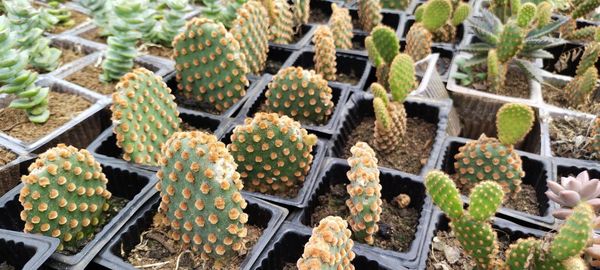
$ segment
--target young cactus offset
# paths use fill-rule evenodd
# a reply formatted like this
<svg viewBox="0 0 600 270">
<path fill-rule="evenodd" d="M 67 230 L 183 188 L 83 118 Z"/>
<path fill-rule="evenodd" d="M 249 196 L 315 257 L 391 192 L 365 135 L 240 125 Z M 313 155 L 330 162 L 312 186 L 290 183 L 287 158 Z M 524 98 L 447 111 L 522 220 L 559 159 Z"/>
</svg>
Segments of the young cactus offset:
<svg viewBox="0 0 600 270">
<path fill-rule="evenodd" d="M 126 74 L 116 86 L 117 92 L 113 93 L 112 116 L 112 120 L 115 124 L 113 129 L 117 139 L 117 146 L 124 150 L 123 159 L 127 161 L 132 161 L 138 164 L 157 165 L 161 157 L 160 151 L 167 140 L 172 134 L 180 130 L 181 120 L 171 91 L 162 80 L 162 78 L 143 68 L 139 68 L 130 73 Z"/>
<path fill-rule="evenodd" d="M 270 34 L 271 32 L 270 41 L 276 44 L 288 44 L 292 42 L 294 35 L 294 29 L 293 14 L 290 6 L 286 0 L 271 0 L 273 3 L 273 9 L 271 13 L 274 13 L 275 17 L 271 17 L 270 28 Z"/>
<path fill-rule="evenodd" d="M 327 121 L 331 115 L 335 105 L 332 100 L 332 89 L 327 85 L 327 81 L 320 75 L 311 70 L 305 70 L 299 67 L 289 67 L 279 71 L 272 79 L 265 94 L 267 99 L 266 104 L 270 110 L 281 115 L 286 115 L 298 121 L 309 121 L 315 123 L 323 123 Z"/>
<path fill-rule="evenodd" d="M 545 193 L 549 199 L 559 204 L 562 208 L 557 210 L 552 213 L 554 217 L 563 220 L 573 213 L 573 208 L 582 202 L 586 202 L 595 209 L 600 209 L 600 182 L 598 179 L 590 179 L 589 175 L 587 171 L 583 171 L 575 177 L 571 176 L 567 177 L 561 177 L 560 184 L 553 181 L 548 181 L 547 185 L 549 190 Z"/>
<path fill-rule="evenodd" d="M 380 24 L 382 20 L 381 9 L 381 4 L 379 0 L 358 0 L 358 15 L 360 23 L 362 30 L 367 32 L 371 32 L 374 28 Z"/>
<path fill-rule="evenodd" d="M 196 131 L 190 132 L 177 132 L 167 141 L 162 151 L 161 169 L 157 173 L 159 181 L 156 187 L 159 191 L 162 199 L 158 211 L 158 223 L 169 228 L 171 238 L 184 244 L 191 246 L 193 251 L 199 253 L 203 259 L 213 259 L 217 267 L 227 264 L 227 261 L 245 249 L 243 241 L 247 233 L 245 226 L 249 216 L 243 212 L 247 204 L 240 192 L 244 186 L 236 169 L 237 165 L 223 143 L 218 141 L 214 135 Z"/>
<path fill-rule="evenodd" d="M 263 113 L 259 112 L 252 118 L 247 118 L 243 125 L 236 126 L 231 137 L 231 143 L 228 147 L 238 164 L 243 169 L 241 175 L 247 189 L 254 192 L 269 193 L 276 192 L 284 192 L 296 185 L 300 185 L 304 180 L 310 169 L 313 160 L 312 151 L 317 142 L 317 137 L 299 126 L 301 124 L 286 116 L 280 116 L 274 113 Z"/>
<path fill-rule="evenodd" d="M 103 223 L 103 212 L 109 209 L 107 201 L 111 197 L 111 193 L 107 189 L 107 179 L 102 170 L 101 166 L 87 150 L 79 150 L 74 147 L 61 144 L 42 153 L 38 158 L 29 168 L 29 174 L 22 177 L 23 187 L 20 193 L 19 199 L 24 209 L 19 216 L 25 222 L 24 231 L 28 233 L 41 234 L 61 239 L 61 243 L 57 249 L 61 250 L 65 247 L 77 248 L 80 243 L 93 237 L 99 225 Z"/>
<path fill-rule="evenodd" d="M 314 61 L 315 65 L 315 69 L 318 74 L 322 75 L 325 80 L 331 81 L 335 81 L 336 77 L 336 64 L 336 48 L 334 42 L 332 31 L 329 27 L 324 25 L 319 25 L 316 30 L 313 37 L 313 41 L 315 48 Z"/>
<path fill-rule="evenodd" d="M 414 61 L 418 61 L 426 57 L 431 54 L 432 39 L 433 37 L 429 31 L 420 23 L 414 23 L 411 27 L 406 37 L 406 46 L 405 53 L 411 56 Z"/>
<path fill-rule="evenodd" d="M 269 33 L 269 20 L 267 12 L 263 5 L 256 1 L 252 1 L 247 2 L 238 9 L 237 13 L 237 17 L 233 22 L 230 31 L 233 36 L 239 43 L 241 51 L 245 57 L 246 64 L 250 72 L 258 75 L 263 71 L 266 65 L 267 56 L 269 49 L 268 45 Z"/>
<path fill-rule="evenodd" d="M 308 242 L 306 243 L 302 257 L 297 261 L 297 266 L 299 270 L 329 269 L 345 270 L 353 270 L 354 266 L 351 263 L 355 256 L 352 248 L 354 244 L 351 238 L 351 231 L 347 229 L 348 223 L 341 218 L 336 216 L 328 216 L 321 220 L 318 226 L 313 229 L 312 234 Z"/>
<path fill-rule="evenodd" d="M 359 142 L 350 149 L 352 156 L 347 160 L 351 168 L 346 174 L 350 182 L 346 187 L 351 199 L 346 200 L 346 204 L 350 210 L 351 215 L 349 218 L 349 222 L 354 234 L 355 238 L 361 240 L 370 245 L 374 243 L 374 235 L 379 229 L 377 222 L 379 222 L 382 210 L 381 189 L 382 188 L 379 182 L 379 173 L 377 159 L 373 150 L 366 142 Z"/>
<path fill-rule="evenodd" d="M 352 49 L 353 28 L 350 14 L 348 9 L 339 7 L 334 2 L 331 5 L 332 10 L 332 14 L 329 20 L 328 24 L 331 30 L 336 48 L 343 49 Z"/>
<path fill-rule="evenodd" d="M 388 86 L 388 78 L 390 66 L 394 58 L 399 54 L 400 46 L 399 41 L 394 31 L 387 26 L 379 25 L 372 30 L 370 34 L 365 40 L 365 46 L 368 52 L 369 58 L 376 68 L 376 74 L 378 83 L 386 87 Z"/>
<path fill-rule="evenodd" d="M 374 148 L 383 153 L 391 153 L 398 149 L 402 144 L 404 135 L 406 132 L 406 113 L 402 104 L 395 102 L 389 102 L 387 95 L 387 91 L 379 83 L 374 83 L 370 86 L 374 96 L 373 103 L 373 107 L 375 115 L 374 134 L 372 144 Z"/>
<path fill-rule="evenodd" d="M 459 152 L 454 156 L 455 160 L 454 166 L 457 172 L 458 180 L 458 185 L 465 190 L 468 190 L 481 181 L 492 180 L 499 183 L 507 194 L 513 197 L 521 190 L 521 180 L 525 173 L 522 168 L 522 162 L 513 145 L 522 140 L 529 132 L 533 126 L 534 116 L 534 112 L 529 106 L 520 104 L 505 104 L 499 110 L 497 114 L 496 124 L 498 132 L 498 139 L 494 138 L 488 138 L 483 133 L 478 140 L 468 142 L 463 146 L 459 148 Z"/>
<path fill-rule="evenodd" d="M 246 75 L 248 70 L 238 43 L 230 32 L 226 30 L 223 24 L 204 18 L 194 18 L 186 24 L 185 30 L 178 35 L 173 41 L 175 66 L 177 72 L 176 77 L 178 90 L 186 98 L 194 100 L 202 105 L 207 105 L 222 113 L 239 101 L 246 93 L 245 87 L 249 84 Z"/>
</svg>

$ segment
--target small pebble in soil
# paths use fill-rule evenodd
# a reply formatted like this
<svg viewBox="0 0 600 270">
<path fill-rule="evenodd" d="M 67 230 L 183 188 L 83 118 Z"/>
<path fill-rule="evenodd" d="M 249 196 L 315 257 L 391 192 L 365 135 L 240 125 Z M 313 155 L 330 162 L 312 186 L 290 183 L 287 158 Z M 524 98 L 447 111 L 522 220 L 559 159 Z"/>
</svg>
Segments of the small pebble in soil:
<svg viewBox="0 0 600 270">
<path fill-rule="evenodd" d="M 590 146 L 591 142 L 590 133 L 591 135 L 590 120 L 580 120 L 573 118 L 553 118 L 549 125 L 549 129 L 551 144 L 551 148 L 553 156 L 568 158 L 591 160 L 600 160 L 600 153 L 591 150 Z"/>
</svg>

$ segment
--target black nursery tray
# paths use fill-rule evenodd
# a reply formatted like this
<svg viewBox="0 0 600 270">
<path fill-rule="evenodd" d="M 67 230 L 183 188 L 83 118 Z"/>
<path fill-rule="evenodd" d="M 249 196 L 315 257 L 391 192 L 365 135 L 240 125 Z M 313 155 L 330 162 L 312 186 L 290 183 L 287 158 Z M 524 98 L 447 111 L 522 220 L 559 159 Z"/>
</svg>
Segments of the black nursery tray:
<svg viewBox="0 0 600 270">
<path fill-rule="evenodd" d="M 115 237 L 106 246 L 94 262 L 108 269 L 136 269 L 132 265 L 125 261 L 121 254 L 128 254 L 140 241 L 140 234 L 149 229 L 153 223 L 153 218 L 158 208 L 160 200 L 159 194 L 155 194 L 131 219 Z M 275 234 L 283 222 L 288 213 L 287 209 L 250 197 L 244 196 L 248 203 L 247 208 L 243 211 L 249 215 L 248 224 L 262 228 L 263 232 L 257 243 L 250 249 L 241 265 L 241 270 L 248 270 L 254 263 L 270 240 Z"/>
<path fill-rule="evenodd" d="M 410 203 L 407 208 L 417 209 L 419 213 L 418 223 L 416 226 L 415 234 L 408 249 L 402 252 L 388 250 L 359 243 L 355 241 L 355 250 L 367 255 L 371 258 L 378 258 L 377 261 L 387 261 L 393 270 L 395 265 L 402 264 L 409 267 L 415 263 L 421 246 L 424 240 L 425 232 L 429 224 L 433 207 L 431 200 L 426 194 L 424 185 L 421 178 L 413 175 L 402 173 L 397 171 L 379 167 L 380 173 L 380 182 L 382 186 L 381 195 L 383 200 L 391 202 L 393 198 L 402 193 L 406 194 L 410 196 Z M 307 227 L 312 227 L 311 218 L 316 206 L 319 204 L 318 197 L 322 195 L 330 193 L 331 186 L 341 184 L 349 184 L 346 173 L 351 169 L 346 160 L 335 158 L 327 158 L 323 164 L 321 170 L 313 187 L 310 192 L 310 199 L 307 206 L 303 208 L 292 217 L 292 222 L 303 225 Z"/>
<path fill-rule="evenodd" d="M 0 264 L 6 264 L 17 269 L 39 269 L 45 261 L 52 255 L 60 243 L 59 239 L 37 235 L 32 235 L 6 230 L 0 230 Z"/>
<path fill-rule="evenodd" d="M 291 223 L 285 222 L 270 242 L 257 260 L 253 268 L 256 270 L 282 270 L 286 264 L 296 264 L 297 260 L 302 256 L 304 246 L 308 241 L 312 233 L 309 228 Z M 353 250 L 356 254 L 352 264 L 356 270 L 382 270 L 387 269 L 404 270 L 407 269 L 399 265 L 395 265 L 392 269 L 383 265 L 378 257 L 365 256 L 360 250 L 356 249 L 356 242 Z"/>
<path fill-rule="evenodd" d="M 548 189 L 547 186 L 547 181 L 553 181 L 554 173 L 551 163 L 548 159 L 537 155 L 521 151 L 517 151 L 521 158 L 523 163 L 523 168 L 525 175 L 521 183 L 533 186 L 536 192 L 537 199 L 539 206 L 538 212 L 542 215 L 535 215 L 503 207 L 498 211 L 499 215 L 511 220 L 530 222 L 531 223 L 540 226 L 550 227 L 555 224 L 555 220 L 551 213 L 555 210 L 556 206 L 550 202 L 545 193 Z M 440 153 L 439 159 L 435 168 L 443 171 L 449 175 L 455 174 L 454 164 L 455 160 L 454 157 L 458 152 L 458 148 L 464 145 L 469 139 L 454 137 L 448 137 L 443 145 L 444 152 Z M 463 195 L 462 198 L 464 202 L 468 203 L 468 198 Z"/>
<path fill-rule="evenodd" d="M 122 159 L 123 150 L 116 145 L 116 136 L 113 131 L 113 127 L 109 127 L 100 134 L 87 148 L 94 156 L 100 160 L 107 161 L 112 164 L 116 164 L 127 168 L 131 167 L 151 171 L 158 171 L 158 166 L 155 166 L 136 164 L 132 162 L 128 162 Z M 203 130 L 209 130 L 219 138 L 222 134 L 222 129 L 227 126 L 230 120 L 224 118 L 220 118 L 199 114 L 193 111 L 181 108 L 178 108 L 182 121 L 196 128 Z"/>
<path fill-rule="evenodd" d="M 48 266 L 58 269 L 83 269 L 109 241 L 126 222 L 151 196 L 154 192 L 154 187 L 157 181 L 155 177 L 148 172 L 140 170 L 126 170 L 120 166 L 104 163 L 102 163 L 103 171 L 109 180 L 107 188 L 114 196 L 128 200 L 127 204 L 109 221 L 102 228 L 79 252 L 73 255 L 67 255 L 56 252 L 52 255 L 47 263 Z M 20 218 L 20 212 L 24 209 L 18 200 L 20 191 L 24 184 L 19 185 L 0 198 L 0 214 L 3 218 L 0 221 L 0 229 L 15 231 L 23 231 L 24 223 Z"/>
<path fill-rule="evenodd" d="M 393 29 L 396 33 L 397 37 L 401 37 L 405 27 L 406 19 L 406 14 L 403 12 L 393 10 L 385 9 L 381 10 L 382 19 L 381 24 L 385 25 Z M 360 26 L 358 14 L 358 9 L 353 7 L 348 9 L 352 18 L 353 29 L 364 33 L 368 36 L 369 32 L 365 31 Z"/>
</svg>

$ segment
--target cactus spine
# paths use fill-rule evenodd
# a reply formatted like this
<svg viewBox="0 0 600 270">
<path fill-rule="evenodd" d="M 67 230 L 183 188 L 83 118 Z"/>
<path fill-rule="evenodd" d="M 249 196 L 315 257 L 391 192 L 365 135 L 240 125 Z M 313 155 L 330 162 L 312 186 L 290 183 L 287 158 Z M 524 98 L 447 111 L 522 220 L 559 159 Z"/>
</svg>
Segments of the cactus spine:
<svg viewBox="0 0 600 270">
<path fill-rule="evenodd" d="M 406 47 L 405 52 L 412 57 L 414 61 L 418 61 L 426 57 L 431 54 L 432 39 L 433 37 L 431 33 L 420 23 L 414 23 L 411 27 L 406 37 Z"/>
<path fill-rule="evenodd" d="M 336 48 L 334 42 L 333 35 L 331 30 L 328 26 L 322 25 L 317 27 L 313 37 L 313 42 L 315 46 L 315 52 L 314 57 L 315 69 L 318 74 L 322 75 L 325 80 L 331 81 L 335 81 L 336 77 Z"/>
<path fill-rule="evenodd" d="M 343 49 L 352 49 L 353 28 L 351 18 L 348 9 L 339 7 L 334 2 L 331 5 L 332 10 L 332 14 L 328 23 L 330 28 L 333 35 L 334 41 L 336 48 Z"/>
<path fill-rule="evenodd" d="M 250 72 L 256 74 L 260 74 L 264 69 L 267 61 L 269 32 L 269 21 L 267 11 L 259 2 L 254 1 L 250 1 L 241 6 L 237 12 L 237 17 L 233 22 L 230 31 L 234 38 L 239 42 L 241 51 L 245 57 L 246 64 Z"/>
<path fill-rule="evenodd" d="M 354 243 L 350 238 L 351 232 L 347 229 L 348 223 L 341 218 L 336 216 L 328 216 L 320 221 L 318 226 L 313 229 L 312 234 L 308 242 L 305 246 L 302 256 L 297 263 L 298 270 L 330 269 L 345 270 L 352 270 L 355 268 L 351 263 L 355 256 L 352 250 Z"/>
<path fill-rule="evenodd" d="M 99 224 L 102 224 L 103 212 L 109 209 L 107 202 L 111 195 L 106 186 L 108 181 L 105 176 L 100 165 L 87 150 L 79 150 L 74 147 L 61 144 L 42 153 L 38 158 L 29 168 L 29 174 L 22 177 L 23 187 L 20 193 L 19 200 L 24 208 L 19 216 L 25 221 L 24 232 L 40 234 L 62 239 L 58 249 L 62 250 L 65 246 L 76 248 L 82 241 L 92 238 Z"/>
<path fill-rule="evenodd" d="M 273 43 L 280 44 L 288 44 L 292 42 L 294 34 L 294 29 L 293 14 L 289 5 L 286 0 L 270 0 L 274 2 L 274 7 L 273 12 L 276 17 L 271 17 L 271 24 L 270 31 L 271 35 L 270 39 Z"/>
<path fill-rule="evenodd" d="M 245 226 L 249 216 L 243 212 L 247 204 L 240 192 L 244 186 L 236 169 L 237 165 L 223 143 L 218 141 L 214 135 L 196 131 L 190 132 L 177 132 L 167 141 L 162 151 L 161 169 L 157 173 L 159 181 L 156 187 L 159 191 L 162 199 L 158 210 L 158 222 L 163 226 L 170 228 L 170 235 L 172 239 L 191 246 L 193 251 L 198 252 L 204 260 L 211 258 L 215 261 L 215 266 L 222 266 L 227 260 L 236 255 L 244 249 L 243 240 L 248 232 Z"/>
<path fill-rule="evenodd" d="M 379 0 L 358 0 L 358 15 L 361 26 L 363 30 L 367 32 L 371 32 L 374 28 L 380 24 L 382 20 L 381 9 L 381 4 Z"/>
</svg>

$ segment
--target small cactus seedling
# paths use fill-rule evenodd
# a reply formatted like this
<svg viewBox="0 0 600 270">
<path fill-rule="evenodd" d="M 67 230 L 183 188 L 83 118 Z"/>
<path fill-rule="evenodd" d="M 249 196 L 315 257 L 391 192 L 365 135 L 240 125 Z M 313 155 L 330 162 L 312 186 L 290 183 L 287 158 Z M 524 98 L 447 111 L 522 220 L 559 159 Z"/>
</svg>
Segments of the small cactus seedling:
<svg viewBox="0 0 600 270">
<path fill-rule="evenodd" d="M 246 224 L 249 216 L 243 212 L 247 204 L 240 192 L 244 186 L 236 169 L 237 165 L 223 143 L 218 141 L 214 135 L 196 131 L 191 132 L 177 132 L 168 140 L 162 150 L 161 168 L 157 174 L 159 181 L 156 187 L 159 191 L 162 199 L 158 211 L 157 221 L 163 226 L 170 228 L 170 237 L 176 241 L 191 246 L 192 250 L 199 253 L 204 260 L 213 259 L 216 267 L 221 266 L 244 249 L 243 240 L 247 234 Z"/>
<path fill-rule="evenodd" d="M 387 26 L 379 25 L 372 30 L 370 34 L 365 40 L 365 45 L 370 60 L 376 68 L 377 82 L 387 88 L 388 85 L 388 77 L 391 63 L 399 53 L 400 47 L 399 41 L 394 31 Z"/>
<path fill-rule="evenodd" d="M 351 231 L 347 229 L 348 223 L 341 218 L 336 216 L 328 216 L 321 220 L 318 226 L 313 229 L 312 234 L 309 240 L 306 244 L 302 256 L 297 263 L 298 270 L 332 269 L 343 270 L 353 270 L 354 266 L 351 263 L 355 256 L 352 248 L 354 244 L 351 238 Z"/>
<path fill-rule="evenodd" d="M 71 16 L 71 12 L 67 9 L 63 7 L 62 7 L 60 3 L 56 1 L 50 1 L 48 4 L 49 7 L 47 11 L 49 14 L 57 18 L 58 21 L 57 24 L 66 27 L 72 27 L 75 23 Z"/>
<path fill-rule="evenodd" d="M 207 104 L 218 111 L 223 112 L 239 101 L 246 93 L 245 87 L 249 84 L 246 75 L 248 70 L 239 44 L 232 34 L 227 31 L 223 25 L 206 18 L 194 18 L 186 24 L 185 30 L 176 37 L 173 42 L 177 84 L 178 89 L 186 98 L 194 100 L 201 104 Z"/>
<path fill-rule="evenodd" d="M 590 146 L 593 151 L 600 152 L 600 117 L 596 117 L 592 125 L 591 140 L 591 142 Z"/>
<path fill-rule="evenodd" d="M 308 133 L 305 129 L 301 128 L 299 123 L 286 116 L 279 116 L 274 113 L 263 113 L 259 112 L 252 118 L 247 118 L 243 125 L 236 126 L 231 137 L 231 144 L 227 146 L 242 169 L 241 176 L 248 190 L 255 192 L 267 193 L 276 191 L 283 192 L 296 185 L 300 185 L 304 180 L 310 169 L 313 160 L 312 151 L 317 142 L 316 136 Z"/>
<path fill-rule="evenodd" d="M 293 11 L 294 25 L 298 26 L 302 24 L 307 24 L 310 16 L 310 0 L 293 0 L 293 8 L 292 6 Z"/>
<path fill-rule="evenodd" d="M 379 0 L 358 0 L 358 15 L 360 23 L 362 30 L 367 32 L 371 32 L 374 28 L 380 24 L 382 20 L 381 9 L 381 4 Z"/>
<path fill-rule="evenodd" d="M 269 40 L 276 44 L 288 44 L 292 42 L 294 35 L 294 29 L 293 14 L 290 6 L 286 0 L 271 0 L 273 4 L 273 10 L 269 14 L 274 13 L 274 18 L 272 15 L 270 25 L 271 25 L 270 30 L 271 35 Z"/>
<path fill-rule="evenodd" d="M 315 69 L 318 74 L 322 75 L 325 80 L 331 81 L 335 81 L 336 77 L 336 64 L 336 48 L 334 43 L 333 34 L 331 30 L 328 26 L 322 25 L 317 27 L 313 37 L 313 42 L 315 46 L 315 52 L 314 57 Z"/>
<path fill-rule="evenodd" d="M 350 14 L 348 9 L 339 7 L 334 2 L 331 5 L 332 10 L 332 14 L 330 18 L 328 23 L 331 30 L 336 48 L 343 49 L 352 49 L 353 28 Z"/>
<path fill-rule="evenodd" d="M 143 68 L 139 68 L 123 76 L 116 88 L 117 92 L 113 93 L 112 119 L 115 124 L 113 129 L 117 139 L 117 146 L 124 150 L 123 159 L 134 162 L 138 164 L 157 165 L 161 158 L 160 152 L 167 139 L 175 132 L 180 131 L 181 120 L 171 91 L 160 77 Z"/>
<path fill-rule="evenodd" d="M 414 23 L 407 34 L 406 39 L 406 47 L 405 52 L 412 57 L 414 61 L 418 61 L 426 57 L 431 54 L 431 50 L 433 35 L 420 23 Z"/>
<path fill-rule="evenodd" d="M 547 184 L 549 190 L 545 193 L 549 199 L 559 204 L 562 208 L 553 212 L 553 216 L 563 220 L 572 214 L 574 208 L 581 202 L 585 202 L 596 209 L 600 209 L 600 182 L 598 179 L 590 179 L 589 175 L 587 171 L 583 171 L 575 177 L 571 176 L 567 177 L 561 177 L 560 184 L 551 180 Z"/>
<path fill-rule="evenodd" d="M 351 168 L 346 174 L 350 182 L 346 187 L 351 199 L 346 200 L 346 204 L 350 210 L 349 223 L 354 233 L 355 239 L 359 239 L 370 245 L 374 243 L 374 235 L 379 229 L 377 222 L 379 222 L 382 210 L 381 189 L 382 188 L 379 182 L 379 172 L 375 153 L 367 143 L 363 142 L 359 142 L 350 149 L 352 156 L 347 160 Z"/>
<path fill-rule="evenodd" d="M 522 168 L 522 162 L 513 145 L 522 140 L 529 132 L 533 126 L 534 116 L 533 110 L 528 106 L 520 104 L 505 104 L 498 110 L 496 124 L 498 131 L 498 139 L 494 138 L 488 138 L 483 133 L 478 140 L 470 141 L 463 146 L 459 148 L 459 152 L 454 156 L 455 160 L 454 166 L 457 172 L 458 178 L 458 185 L 465 190 L 468 190 L 481 181 L 492 180 L 499 183 L 506 193 L 514 197 L 521 189 L 522 178 L 525 174 Z"/>
<path fill-rule="evenodd" d="M 98 226 L 103 223 L 103 212 L 109 209 L 107 201 L 112 195 L 107 189 L 107 179 L 102 170 L 101 166 L 87 150 L 79 150 L 74 147 L 60 144 L 42 154 L 38 158 L 29 168 L 29 174 L 22 177 L 23 187 L 20 193 L 19 199 L 24 209 L 20 215 L 25 224 L 24 231 L 28 233 L 41 234 L 61 239 L 59 250 L 68 247 L 76 248 L 83 241 L 92 238 Z"/>
<path fill-rule="evenodd" d="M 289 67 L 279 71 L 272 79 L 265 94 L 267 99 L 266 104 L 270 110 L 281 115 L 287 115 L 298 121 L 310 121 L 314 123 L 323 123 L 329 119 L 335 105 L 332 100 L 332 89 L 327 85 L 327 81 L 320 75 L 311 70 L 305 70 L 299 67 Z"/>
<path fill-rule="evenodd" d="M 269 49 L 268 45 L 269 33 L 269 18 L 266 9 L 258 2 L 253 0 L 246 3 L 239 8 L 237 12 L 237 17 L 233 22 L 230 31 L 233 36 L 239 43 L 241 51 L 245 57 L 246 64 L 250 72 L 258 75 L 264 70 L 266 63 Z"/>
<path fill-rule="evenodd" d="M 164 18 L 161 24 L 159 30 L 155 35 L 155 42 L 162 44 L 164 46 L 171 46 L 172 41 L 178 33 L 182 31 L 185 25 L 185 17 L 188 6 L 188 0 L 165 0 L 165 4 L 167 5 L 168 9 L 164 13 Z"/>
<path fill-rule="evenodd" d="M 433 39 L 439 42 L 453 42 L 456 35 L 456 27 L 460 25 L 470 15 L 471 9 L 469 4 L 458 1 L 455 5 L 449 0 L 430 0 L 419 7 L 418 10 L 419 16 L 416 16 L 416 22 L 421 23 L 423 27 L 433 35 Z"/>
</svg>

